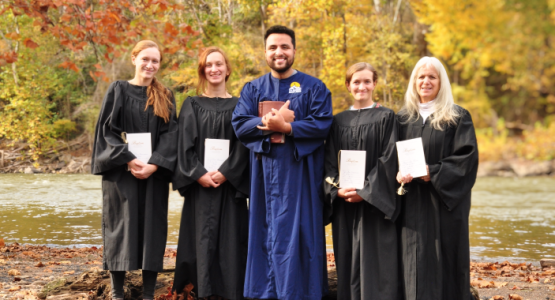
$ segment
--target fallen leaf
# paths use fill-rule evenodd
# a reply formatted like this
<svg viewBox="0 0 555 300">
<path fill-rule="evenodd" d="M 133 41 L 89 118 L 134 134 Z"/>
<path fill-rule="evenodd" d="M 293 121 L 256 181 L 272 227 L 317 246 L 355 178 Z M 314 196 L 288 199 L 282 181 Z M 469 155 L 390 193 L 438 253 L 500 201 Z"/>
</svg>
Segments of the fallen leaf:
<svg viewBox="0 0 555 300">
<path fill-rule="evenodd" d="M 72 263 L 69 261 L 60 261 L 60 264 L 69 265 Z"/>
<path fill-rule="evenodd" d="M 0 248 L 1 248 L 5 247 L 5 243 L 3 238 L 1 238 L 0 241 Z"/>
<path fill-rule="evenodd" d="M 497 300 L 504 300 L 504 297 L 500 295 L 496 295 L 494 296 L 490 299 Z"/>
<path fill-rule="evenodd" d="M 47 269 L 44 270 L 44 272 L 50 273 L 54 272 L 52 270 L 47 268 Z"/>
<path fill-rule="evenodd" d="M 477 280 L 472 280 L 471 283 L 472 286 L 479 288 L 487 288 L 494 287 L 495 285 L 493 281 Z"/>
<path fill-rule="evenodd" d="M 549 277 L 548 279 L 547 277 L 544 281 L 544 283 L 549 283 L 550 281 Z"/>
<path fill-rule="evenodd" d="M 494 282 L 494 286 L 497 288 L 501 288 L 502 287 L 507 286 L 508 282 Z"/>
<path fill-rule="evenodd" d="M 21 278 L 19 277 L 14 277 L 14 282 L 21 281 Z"/>
<path fill-rule="evenodd" d="M 522 300 L 524 299 L 520 296 L 516 294 L 509 294 L 509 299 L 516 300 Z"/>
<path fill-rule="evenodd" d="M 71 271 L 65 271 L 64 274 L 66 275 L 70 275 L 75 273 L 75 271 L 73 270 Z"/>
<path fill-rule="evenodd" d="M 15 269 L 12 269 L 8 271 L 8 275 L 14 276 L 21 275 L 20 271 L 19 271 Z"/>
<path fill-rule="evenodd" d="M 35 266 L 36 267 L 44 267 L 45 266 L 42 262 L 38 262 Z"/>
<path fill-rule="evenodd" d="M 515 285 L 511 288 L 509 289 L 511 290 L 519 290 L 521 289 L 517 286 Z"/>
<path fill-rule="evenodd" d="M 5 264 L 5 260 L 4 259 L 0 259 L 0 264 Z"/>
<path fill-rule="evenodd" d="M 555 286 L 553 287 L 549 287 L 549 289 L 555 291 Z"/>
<path fill-rule="evenodd" d="M 13 286 L 15 287 L 11 287 L 11 288 L 7 290 L 11 292 L 20 290 L 21 288 L 21 286 Z"/>
</svg>

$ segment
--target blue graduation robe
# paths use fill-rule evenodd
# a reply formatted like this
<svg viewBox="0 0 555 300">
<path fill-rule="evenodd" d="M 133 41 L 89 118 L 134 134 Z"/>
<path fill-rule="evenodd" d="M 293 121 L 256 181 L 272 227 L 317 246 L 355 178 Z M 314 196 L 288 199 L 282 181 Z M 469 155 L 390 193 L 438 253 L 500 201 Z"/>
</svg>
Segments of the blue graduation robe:
<svg viewBox="0 0 555 300">
<path fill-rule="evenodd" d="M 323 210 L 324 204 L 323 185 L 324 165 L 324 143 L 333 119 L 331 101 L 331 93 L 321 81 L 304 73 L 298 72 L 288 78 L 280 80 L 273 77 L 269 73 L 245 85 L 232 117 L 232 124 L 238 138 L 250 150 L 251 180 L 251 195 L 249 205 L 249 241 L 244 294 L 246 298 L 271 299 L 319 299 L 327 293 L 327 274 Z M 295 111 L 295 121 L 291 123 L 293 136 L 286 136 L 285 144 L 270 144 L 270 135 L 265 135 L 255 126 L 263 124 L 258 116 L 258 105 L 260 101 L 291 101 L 289 108 Z"/>
</svg>

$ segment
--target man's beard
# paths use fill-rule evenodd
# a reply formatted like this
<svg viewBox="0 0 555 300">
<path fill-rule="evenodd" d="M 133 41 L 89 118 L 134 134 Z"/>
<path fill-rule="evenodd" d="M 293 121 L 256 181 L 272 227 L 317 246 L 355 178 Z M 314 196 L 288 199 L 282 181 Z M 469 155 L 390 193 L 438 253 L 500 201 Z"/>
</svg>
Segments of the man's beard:
<svg viewBox="0 0 555 300">
<path fill-rule="evenodd" d="M 290 64 L 289 62 L 290 61 L 286 59 L 286 65 L 280 68 L 275 67 L 275 63 L 272 58 L 271 63 L 270 61 L 269 63 L 267 59 L 267 65 L 268 64 L 270 68 L 276 72 L 281 74 L 287 72 L 292 66 L 294 62 L 294 56 L 291 60 Z"/>
</svg>

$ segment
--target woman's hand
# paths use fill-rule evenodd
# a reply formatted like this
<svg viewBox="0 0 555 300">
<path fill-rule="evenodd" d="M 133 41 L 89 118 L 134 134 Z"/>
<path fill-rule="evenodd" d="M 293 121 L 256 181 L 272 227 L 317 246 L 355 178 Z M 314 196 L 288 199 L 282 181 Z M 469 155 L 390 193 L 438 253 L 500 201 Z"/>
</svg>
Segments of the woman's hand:
<svg viewBox="0 0 555 300">
<path fill-rule="evenodd" d="M 214 182 L 213 178 L 212 180 L 212 175 L 219 171 L 211 171 L 206 173 L 197 180 L 197 181 L 202 187 L 206 188 L 213 187 L 215 188 L 219 186 L 221 184 Z"/>
<path fill-rule="evenodd" d="M 413 178 L 410 174 L 403 177 L 399 171 L 396 177 L 398 183 L 404 183 L 406 184 L 411 182 Z"/>
<path fill-rule="evenodd" d="M 133 159 L 133 160 L 127 163 L 130 171 L 133 170 L 139 171 L 139 170 L 143 168 L 146 164 L 141 161 L 138 159 Z"/>
<path fill-rule="evenodd" d="M 338 196 L 345 199 L 346 202 L 354 203 L 361 202 L 363 199 L 357 194 L 356 189 L 357 188 L 342 188 L 338 190 Z"/>
<path fill-rule="evenodd" d="M 211 177 L 214 183 L 221 185 L 222 184 L 227 180 L 225 176 L 221 173 L 218 171 L 211 176 Z"/>
<path fill-rule="evenodd" d="M 422 180 L 425 182 L 429 182 L 431 180 L 430 176 L 429 169 L 428 165 L 426 165 L 427 175 L 420 178 Z"/>
<path fill-rule="evenodd" d="M 146 179 L 150 177 L 153 173 L 157 171 L 158 167 L 157 165 L 150 164 L 146 164 L 141 161 L 137 159 L 135 159 L 130 162 L 127 163 L 132 174 L 132 175 L 139 179 Z"/>
</svg>

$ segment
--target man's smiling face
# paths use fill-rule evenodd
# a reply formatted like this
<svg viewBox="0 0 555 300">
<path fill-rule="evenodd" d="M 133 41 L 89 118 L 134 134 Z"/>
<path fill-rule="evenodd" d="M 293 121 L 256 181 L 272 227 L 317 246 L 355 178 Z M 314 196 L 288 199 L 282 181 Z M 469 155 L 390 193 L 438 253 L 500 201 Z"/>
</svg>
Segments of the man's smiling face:
<svg viewBox="0 0 555 300">
<path fill-rule="evenodd" d="M 292 40 L 290 36 L 286 34 L 276 34 L 278 33 L 269 35 L 266 42 L 265 54 L 267 63 L 271 69 L 279 73 L 284 73 L 290 69 L 294 62 L 294 58 L 296 50 L 293 45 Z"/>
</svg>

